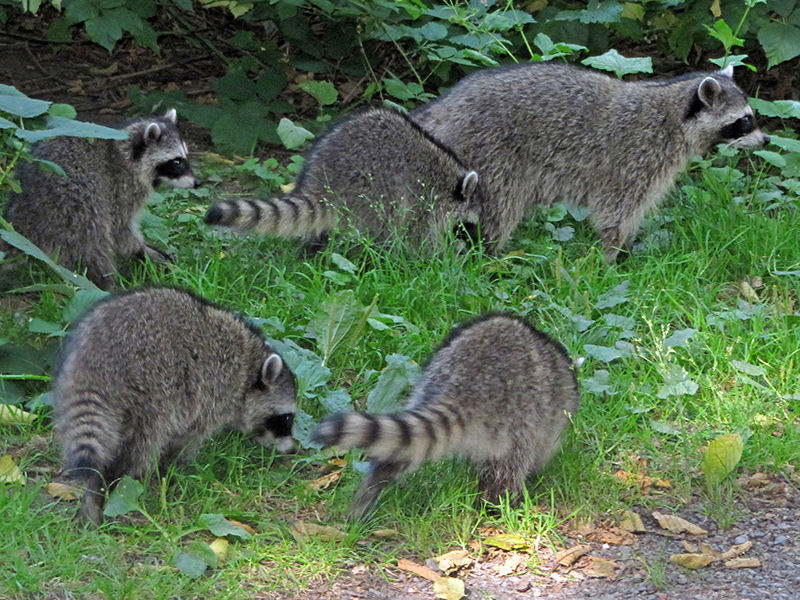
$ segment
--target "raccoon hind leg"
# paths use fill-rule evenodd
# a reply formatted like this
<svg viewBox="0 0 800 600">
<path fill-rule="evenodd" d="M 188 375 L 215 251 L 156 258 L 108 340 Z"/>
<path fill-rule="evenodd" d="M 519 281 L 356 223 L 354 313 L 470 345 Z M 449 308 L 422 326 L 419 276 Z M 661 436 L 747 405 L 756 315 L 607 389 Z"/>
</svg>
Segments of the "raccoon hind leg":
<svg viewBox="0 0 800 600">
<path fill-rule="evenodd" d="M 81 518 L 96 526 L 102 525 L 104 519 L 103 512 L 107 491 L 105 483 L 105 479 L 101 473 L 97 471 L 93 471 L 88 474 L 84 473 L 82 476 L 86 483 L 86 488 L 81 500 L 81 505 L 75 518 Z"/>
<path fill-rule="evenodd" d="M 376 501 L 385 487 L 395 480 L 409 468 L 410 463 L 406 461 L 372 461 L 368 472 L 352 500 L 348 515 L 348 521 L 359 521 L 371 514 L 374 509 Z"/>
<path fill-rule="evenodd" d="M 525 468 L 517 464 L 512 460 L 505 459 L 486 462 L 479 465 L 479 486 L 483 500 L 491 504 L 498 504 L 508 494 L 509 500 L 512 506 L 518 504 L 525 486 L 525 482 L 528 472 Z"/>
</svg>

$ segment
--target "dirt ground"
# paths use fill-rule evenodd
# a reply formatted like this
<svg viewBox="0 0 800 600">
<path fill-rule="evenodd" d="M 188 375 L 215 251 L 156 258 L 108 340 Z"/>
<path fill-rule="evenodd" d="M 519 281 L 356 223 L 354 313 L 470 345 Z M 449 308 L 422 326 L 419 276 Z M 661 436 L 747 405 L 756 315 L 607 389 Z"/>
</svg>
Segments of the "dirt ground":
<svg viewBox="0 0 800 600">
<path fill-rule="evenodd" d="M 786 600 L 800 598 L 800 498 L 797 481 L 769 480 L 744 494 L 736 508 L 742 515 L 730 529 L 722 531 L 697 507 L 684 509 L 679 515 L 709 532 L 702 535 L 674 534 L 660 528 L 648 511 L 641 511 L 646 532 L 629 533 L 613 524 L 597 523 L 562 532 L 569 549 L 586 544 L 586 553 L 564 567 L 551 550 L 531 548 L 485 553 L 469 552 L 472 563 L 450 574 L 466 583 L 467 599 L 521 599 L 525 598 L 617 600 L 636 598 L 652 600 Z M 0 82 L 12 85 L 31 97 L 70 104 L 76 108 L 80 119 L 108 124 L 124 120 L 130 107 L 126 86 L 136 83 L 146 90 L 180 88 L 194 97 L 211 92 L 211 82 L 225 71 L 213 54 L 182 44 L 178 38 L 162 40 L 162 57 L 123 42 L 112 55 L 96 45 L 79 42 L 55 48 L 45 42 L 41 25 L 32 17 L 16 17 L 0 31 Z M 306 600 L 385 599 L 427 600 L 434 598 L 433 582 L 400 567 L 378 571 L 354 563 L 333 581 L 317 581 L 293 598 Z M 742 558 L 758 559 L 758 567 L 727 568 L 721 558 L 698 570 L 689 570 L 668 561 L 671 555 L 688 552 L 683 542 L 704 543 L 720 553 L 734 546 L 753 542 Z M 193 151 L 211 150 L 210 137 L 206 131 L 186 126 Z M 536 552 L 540 567 L 532 572 L 526 561 Z M 410 557 L 413 563 L 435 565 L 426 557 Z M 280 596 L 254 596 L 270 600 Z"/>
</svg>

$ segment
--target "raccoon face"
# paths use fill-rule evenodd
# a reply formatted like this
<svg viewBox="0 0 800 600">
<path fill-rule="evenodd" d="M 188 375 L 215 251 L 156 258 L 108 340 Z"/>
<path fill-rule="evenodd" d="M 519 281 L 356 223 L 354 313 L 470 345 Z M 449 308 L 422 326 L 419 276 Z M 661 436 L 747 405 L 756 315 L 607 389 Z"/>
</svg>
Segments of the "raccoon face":
<svg viewBox="0 0 800 600">
<path fill-rule="evenodd" d="M 258 442 L 267 448 L 274 444 L 278 452 L 290 452 L 293 448 L 292 427 L 296 410 L 297 383 L 294 374 L 286 367 L 278 354 L 272 353 L 265 360 L 251 389 L 246 393 L 242 429 L 249 430 Z"/>
<path fill-rule="evenodd" d="M 732 67 L 727 67 L 716 74 L 703 79 L 698 86 L 686 115 L 687 137 L 694 153 L 702 154 L 717 143 L 727 143 L 738 148 L 751 148 L 769 143 L 769 137 L 757 127 L 753 110 L 749 105 L 746 96 L 734 83 Z"/>
<path fill-rule="evenodd" d="M 197 188 L 202 184 L 195 176 L 188 160 L 188 150 L 177 127 L 177 115 L 175 110 L 171 109 L 162 117 L 156 117 L 137 122 L 128 129 L 132 148 L 132 159 L 137 166 L 142 181 L 149 187 L 154 188 L 162 184 L 180 188 Z"/>
</svg>

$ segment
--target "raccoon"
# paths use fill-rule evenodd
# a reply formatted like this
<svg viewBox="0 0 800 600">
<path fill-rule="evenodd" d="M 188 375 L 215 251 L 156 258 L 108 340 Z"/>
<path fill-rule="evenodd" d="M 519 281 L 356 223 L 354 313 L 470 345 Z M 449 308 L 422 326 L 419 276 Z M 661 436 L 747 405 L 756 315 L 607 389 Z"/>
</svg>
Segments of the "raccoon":
<svg viewBox="0 0 800 600">
<path fill-rule="evenodd" d="M 417 125 L 400 111 L 380 108 L 370 108 L 340 120 L 312 146 L 293 191 L 282 197 L 265 200 L 243 200 L 223 202 L 211 207 L 205 217 L 205 223 L 233 227 L 241 231 L 251 230 L 264 234 L 305 238 L 310 249 L 318 249 L 325 244 L 338 221 L 380 242 L 400 237 L 413 244 L 435 239 L 445 229 L 457 226 L 459 234 L 470 236 L 477 227 L 475 209 L 484 203 L 477 173 L 466 168 L 454 153 Z"/>
<path fill-rule="evenodd" d="M 458 154 L 465 163 L 480 172 L 488 201 L 480 215 L 481 238 L 496 251 L 501 249 L 533 206 L 547 206 L 560 199 L 589 209 L 608 262 L 615 263 L 619 250 L 631 244 L 645 215 L 663 199 L 692 155 L 702 155 L 722 141 L 744 149 L 769 143 L 769 137 L 759 130 L 745 94 L 734 83 L 732 66 L 717 72 L 691 74 L 671 79 L 630 82 L 613 79 L 596 71 L 549 63 L 530 63 L 480 71 L 464 79 L 441 97 L 411 112 L 411 118 Z"/>
<path fill-rule="evenodd" d="M 151 287 L 114 295 L 97 303 L 72 327 L 57 368 L 53 386 L 55 429 L 63 447 L 67 470 L 87 483 L 79 514 L 95 524 L 102 523 L 106 489 L 125 474 L 140 479 L 157 458 L 160 465 L 190 458 L 213 432 L 225 425 L 250 434 L 266 447 L 274 441 L 279 452 L 292 449 L 291 429 L 296 408 L 297 385 L 294 375 L 255 327 L 197 296 L 181 290 L 164 287 Z"/>
<path fill-rule="evenodd" d="M 174 109 L 161 116 L 138 118 L 119 127 L 129 134 L 125 140 L 109 140 L 61 137 L 39 142 L 31 149 L 35 158 L 56 163 L 65 171 L 66 178 L 54 173 L 44 173 L 34 164 L 23 164 L 17 172 L 23 192 L 12 197 L 4 212 L 4 218 L 12 223 L 16 230 L 71 270 L 85 269 L 87 277 L 102 289 L 111 289 L 115 283 L 115 257 L 149 257 L 156 261 L 170 261 L 165 253 L 145 243 L 139 227 L 139 214 L 154 187 L 162 183 L 176 187 L 195 188 L 200 185 L 188 161 L 187 148 L 176 125 L 177 115 Z"/>
<path fill-rule="evenodd" d="M 369 471 L 357 492 L 350 508 L 349 518 L 358 520 L 370 513 L 378 496 L 385 486 L 424 461 L 452 454 L 464 456 L 477 465 L 482 496 L 494 504 L 508 492 L 513 497 L 523 490 L 526 476 L 543 468 L 557 449 L 563 431 L 579 405 L 579 393 L 572 363 L 561 345 L 520 318 L 506 314 L 489 314 L 455 328 L 429 361 L 404 410 L 395 414 L 339 413 L 325 418 L 311 435 L 314 442 L 343 449 L 364 448 L 370 462 Z"/>
</svg>

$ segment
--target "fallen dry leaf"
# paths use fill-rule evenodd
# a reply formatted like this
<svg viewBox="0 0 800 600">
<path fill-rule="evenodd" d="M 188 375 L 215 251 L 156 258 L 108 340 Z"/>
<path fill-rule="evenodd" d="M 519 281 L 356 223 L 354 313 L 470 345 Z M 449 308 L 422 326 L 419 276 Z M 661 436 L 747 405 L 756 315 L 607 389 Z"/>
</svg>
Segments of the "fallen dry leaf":
<svg viewBox="0 0 800 600">
<path fill-rule="evenodd" d="M 325 541 L 340 541 L 347 537 L 345 533 L 333 527 L 329 526 L 319 525 L 302 521 L 296 521 L 292 526 L 290 531 L 295 538 L 299 540 L 310 538 L 319 539 Z"/>
<path fill-rule="evenodd" d="M 217 538 L 209 544 L 217 558 L 220 563 L 225 561 L 228 551 L 229 547 L 229 543 L 226 539 L 222 538 Z"/>
<path fill-rule="evenodd" d="M 752 541 L 748 541 L 742 544 L 732 546 L 729 550 L 721 554 L 720 558 L 725 561 L 736 558 L 750 550 L 753 546 Z"/>
<path fill-rule="evenodd" d="M 646 530 L 639 514 L 629 510 L 622 511 L 622 517 L 620 521 L 619 526 L 622 530 L 630 532 L 645 532 Z"/>
<path fill-rule="evenodd" d="M 613 581 L 616 577 L 616 571 L 621 565 L 615 561 L 599 557 L 592 556 L 590 557 L 591 563 L 584 571 L 589 577 L 596 577 L 607 578 Z"/>
<path fill-rule="evenodd" d="M 652 516 L 656 519 L 661 527 L 676 534 L 685 532 L 694 535 L 699 535 L 706 534 L 707 531 L 696 525 L 686 520 L 676 516 L 663 514 L 658 512 L 652 512 Z"/>
<path fill-rule="evenodd" d="M 12 456 L 10 455 L 4 455 L 0 460 L 0 483 L 18 483 L 25 484 L 25 478 L 18 466 L 14 462 Z"/>
<path fill-rule="evenodd" d="M 373 531 L 368 536 L 374 538 L 383 539 L 390 538 L 399 535 L 398 530 L 392 529 L 380 529 Z"/>
<path fill-rule="evenodd" d="M 634 538 L 633 534 L 616 527 L 597 527 L 588 537 L 590 540 L 605 544 L 620 545 L 630 545 L 634 543 Z"/>
<path fill-rule="evenodd" d="M 713 559 L 711 555 L 703 554 L 688 553 L 686 554 L 681 554 L 671 555 L 669 558 L 670 561 L 689 569 L 698 569 L 707 566 Z"/>
<path fill-rule="evenodd" d="M 562 550 L 555 555 L 555 562 L 559 565 L 567 567 L 574 563 L 577 559 L 591 551 L 591 546 L 587 544 L 581 544 L 568 549 Z"/>
<path fill-rule="evenodd" d="M 728 560 L 724 562 L 725 567 L 730 569 L 743 568 L 757 568 L 761 566 L 760 560 L 756 558 L 733 558 L 735 559 Z"/>
<path fill-rule="evenodd" d="M 307 483 L 306 485 L 310 490 L 319 491 L 327 488 L 340 479 L 343 472 L 342 470 L 336 470 Z"/>
<path fill-rule="evenodd" d="M 39 416 L 25 411 L 15 406 L 4 404 L 0 404 L 0 424 L 30 424 Z"/>
<path fill-rule="evenodd" d="M 650 487 L 671 488 L 671 483 L 666 479 L 647 476 L 639 473 L 633 473 L 621 470 L 615 473 L 614 476 L 626 485 L 639 487 L 644 492 L 649 491 Z"/>
<path fill-rule="evenodd" d="M 465 587 L 464 582 L 458 579 L 449 577 L 442 577 L 433 583 L 433 588 L 436 593 L 435 596 L 444 600 L 459 600 L 465 596 Z"/>
<path fill-rule="evenodd" d="M 500 576 L 507 576 L 517 571 L 518 568 L 525 562 L 526 558 L 522 555 L 515 553 L 508 556 L 503 564 L 495 567 L 496 573 Z"/>
<path fill-rule="evenodd" d="M 682 540 L 681 543 L 683 547 L 686 551 L 688 553 L 700 553 L 698 546 L 693 543 L 686 540 Z"/>
<path fill-rule="evenodd" d="M 699 542 L 698 544 L 700 551 L 700 553 L 705 554 L 712 556 L 712 558 L 716 560 L 722 557 L 722 553 L 721 553 L 713 548 L 706 542 Z"/>
<path fill-rule="evenodd" d="M 227 519 L 230 523 L 236 526 L 240 527 L 252 535 L 255 535 L 255 530 L 251 526 L 244 523 L 242 523 L 232 519 Z"/>
<path fill-rule="evenodd" d="M 750 283 L 746 280 L 739 283 L 739 291 L 742 298 L 749 303 L 754 304 L 758 303 L 760 301 L 758 296 L 753 288 Z"/>
<path fill-rule="evenodd" d="M 428 567 L 406 559 L 398 559 L 397 567 L 402 570 L 416 574 L 433 582 L 439 581 L 438 580 L 443 577 Z"/>
<path fill-rule="evenodd" d="M 507 551 L 516 550 L 528 550 L 532 549 L 531 545 L 521 536 L 514 534 L 500 534 L 482 540 L 484 544 L 502 549 Z"/>
<path fill-rule="evenodd" d="M 468 551 L 462 550 L 455 550 L 436 557 L 433 559 L 441 571 L 448 575 L 462 568 L 468 567 L 474 562 Z"/>
<path fill-rule="evenodd" d="M 70 501 L 74 501 L 78 499 L 80 492 L 77 488 L 63 483 L 52 482 L 44 486 L 46 492 L 52 497 L 61 500 Z"/>
<path fill-rule="evenodd" d="M 770 481 L 768 475 L 764 473 L 758 472 L 748 476 L 746 475 L 738 478 L 737 481 L 739 485 L 746 489 L 756 489 L 767 485 Z"/>
</svg>

